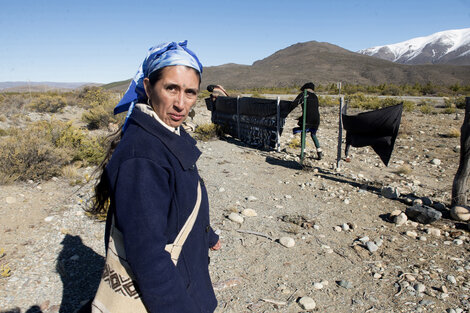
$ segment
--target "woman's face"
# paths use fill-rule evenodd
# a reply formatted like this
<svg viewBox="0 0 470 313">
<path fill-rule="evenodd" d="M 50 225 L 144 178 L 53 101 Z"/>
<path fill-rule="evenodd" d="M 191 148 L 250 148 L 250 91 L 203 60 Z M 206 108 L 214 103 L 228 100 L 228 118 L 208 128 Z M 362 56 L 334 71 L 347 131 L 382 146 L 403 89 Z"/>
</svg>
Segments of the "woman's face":
<svg viewBox="0 0 470 313">
<path fill-rule="evenodd" d="M 194 69 L 183 66 L 170 66 L 163 69 L 161 79 L 157 81 L 152 88 L 147 77 L 144 80 L 144 84 L 147 95 L 154 110 L 158 116 L 163 122 L 172 127 L 179 127 L 187 117 L 192 107 L 196 102 L 199 89 L 199 77 Z"/>
</svg>

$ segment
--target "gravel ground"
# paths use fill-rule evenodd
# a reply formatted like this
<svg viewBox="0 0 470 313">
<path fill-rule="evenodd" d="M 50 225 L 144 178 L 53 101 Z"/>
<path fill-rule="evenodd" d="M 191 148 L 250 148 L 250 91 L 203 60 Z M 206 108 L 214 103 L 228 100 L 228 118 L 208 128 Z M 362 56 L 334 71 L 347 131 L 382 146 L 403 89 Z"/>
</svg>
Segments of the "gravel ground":
<svg viewBox="0 0 470 313">
<path fill-rule="evenodd" d="M 229 138 L 197 143 L 203 153 L 197 164 L 208 188 L 213 228 L 220 232 L 223 247 L 220 251 L 212 252 L 210 269 L 219 304 L 216 312 L 304 312 L 298 300 L 309 296 L 316 305 L 306 309 L 321 312 L 470 312 L 470 278 L 469 237 L 467 225 L 449 219 L 448 209 L 452 180 L 457 168 L 459 139 L 442 137 L 452 128 L 459 129 L 462 119 L 456 120 L 455 115 L 406 113 L 389 167 L 384 167 L 370 148 L 354 149 L 351 163 L 342 163 L 341 171 L 334 170 L 337 136 L 337 111 L 333 108 L 321 108 L 322 122 L 318 136 L 325 153 L 325 160 L 316 160 L 310 144 L 307 149 L 306 167 L 302 169 L 298 162 L 299 149 L 288 148 L 292 136 L 289 132 L 300 112 L 295 110 L 287 122 L 281 143 L 282 152 L 255 150 Z M 0 278 L 0 312 L 72 312 L 95 293 L 103 264 L 104 246 L 103 239 L 104 223 L 89 218 L 83 210 L 90 195 L 91 183 L 75 187 L 64 177 L 45 182 L 29 182 L 0 187 L 0 249 L 5 248 L 0 264 L 11 267 L 11 276 Z M 429 226 L 409 221 L 398 227 L 387 216 L 394 210 L 404 211 L 417 198 L 430 199 L 443 213 L 443 218 Z M 195 124 L 210 122 L 210 114 L 199 101 Z M 396 188 L 402 193 L 398 199 L 387 199 L 380 194 L 384 185 Z M 93 169 L 82 169 L 81 176 L 89 175 Z M 243 218 L 242 224 L 232 221 L 235 215 Z"/>
</svg>

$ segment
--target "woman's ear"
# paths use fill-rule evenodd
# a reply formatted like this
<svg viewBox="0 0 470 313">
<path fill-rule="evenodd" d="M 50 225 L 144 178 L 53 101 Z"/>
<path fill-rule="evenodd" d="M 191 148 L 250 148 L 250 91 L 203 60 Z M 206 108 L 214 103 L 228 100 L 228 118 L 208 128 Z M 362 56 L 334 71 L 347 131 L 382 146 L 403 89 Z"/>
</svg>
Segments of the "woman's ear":
<svg viewBox="0 0 470 313">
<path fill-rule="evenodd" d="M 144 84 L 144 88 L 148 99 L 149 98 L 150 98 L 151 91 L 151 87 L 150 82 L 148 78 L 144 78 L 143 82 Z"/>
</svg>

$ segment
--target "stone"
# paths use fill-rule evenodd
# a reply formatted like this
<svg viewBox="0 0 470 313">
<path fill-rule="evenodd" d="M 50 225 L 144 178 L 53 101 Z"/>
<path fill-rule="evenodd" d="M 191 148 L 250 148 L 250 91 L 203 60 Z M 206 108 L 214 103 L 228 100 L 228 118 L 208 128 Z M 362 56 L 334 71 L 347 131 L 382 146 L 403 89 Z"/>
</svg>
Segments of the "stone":
<svg viewBox="0 0 470 313">
<path fill-rule="evenodd" d="M 230 213 L 228 217 L 231 221 L 241 224 L 244 222 L 244 218 L 238 214 L 233 212 L 231 213 Z"/>
<path fill-rule="evenodd" d="M 439 166 L 441 165 L 441 160 L 436 158 L 433 159 L 429 162 L 434 165 Z"/>
<path fill-rule="evenodd" d="M 417 233 L 413 231 L 406 231 L 405 235 L 412 238 L 416 238 L 417 237 Z"/>
<path fill-rule="evenodd" d="M 440 229 L 432 228 L 427 228 L 426 231 L 427 234 L 437 237 L 440 237 L 441 236 L 441 232 Z"/>
<path fill-rule="evenodd" d="M 410 274 L 406 274 L 405 277 L 406 280 L 410 282 L 414 282 L 416 280 L 414 276 Z"/>
<path fill-rule="evenodd" d="M 452 275 L 447 275 L 446 279 L 451 283 L 455 285 L 456 284 L 457 284 L 456 278 Z"/>
<path fill-rule="evenodd" d="M 434 304 L 434 301 L 425 299 L 423 299 L 418 303 L 421 305 L 425 306 L 429 306 Z"/>
<path fill-rule="evenodd" d="M 405 212 L 408 218 L 420 223 L 425 224 L 429 224 L 434 222 L 438 220 L 442 217 L 442 213 L 430 207 L 426 206 L 422 205 L 424 206 L 416 206 L 408 207 Z"/>
<path fill-rule="evenodd" d="M 348 224 L 347 223 L 343 223 L 342 226 L 341 225 L 343 231 L 347 231 L 351 229 L 350 228 Z"/>
<path fill-rule="evenodd" d="M 440 289 L 442 293 L 446 293 L 447 295 L 448 291 L 448 290 L 446 286 L 444 284 Z"/>
<path fill-rule="evenodd" d="M 284 197 L 287 199 L 291 199 L 293 197 L 290 195 L 285 195 Z"/>
<path fill-rule="evenodd" d="M 414 199 L 412 203 L 414 207 L 415 206 L 419 206 L 423 205 L 423 201 L 422 200 L 418 198 L 419 199 Z"/>
<path fill-rule="evenodd" d="M 279 240 L 280 244 L 288 248 L 293 247 L 295 244 L 295 240 L 293 238 L 289 237 L 281 237 Z"/>
<path fill-rule="evenodd" d="M 225 188 L 224 187 L 220 187 L 218 191 L 221 192 L 225 192 Z"/>
<path fill-rule="evenodd" d="M 402 213 L 402 211 L 397 209 L 397 210 L 392 211 L 390 214 L 389 218 L 392 220 L 393 220 L 393 218 L 397 216 L 401 213 Z"/>
<path fill-rule="evenodd" d="M 381 239 L 377 239 L 373 242 L 379 247 L 382 246 L 383 242 L 383 240 Z"/>
<path fill-rule="evenodd" d="M 422 204 L 426 206 L 431 206 L 432 204 L 432 200 L 430 198 L 426 197 L 422 197 L 421 200 L 422 200 Z"/>
<path fill-rule="evenodd" d="M 49 216 L 44 219 L 46 222 L 51 222 L 54 218 L 54 216 Z"/>
<path fill-rule="evenodd" d="M 454 152 L 459 153 L 461 149 L 461 147 L 462 146 L 458 145 L 454 147 L 453 150 Z"/>
<path fill-rule="evenodd" d="M 321 289 L 324 287 L 322 283 L 321 282 L 317 282 L 313 284 L 314 289 L 320 290 Z"/>
<path fill-rule="evenodd" d="M 8 204 L 12 204 L 16 203 L 16 198 L 14 197 L 9 196 L 5 198 L 6 203 Z"/>
<path fill-rule="evenodd" d="M 342 230 L 343 229 L 339 226 L 334 226 L 334 228 L 333 229 L 337 232 L 341 232 Z"/>
<path fill-rule="evenodd" d="M 454 239 L 453 243 L 456 245 L 462 245 L 463 244 L 463 240 L 459 239 Z"/>
<path fill-rule="evenodd" d="M 247 197 L 246 200 L 250 202 L 253 202 L 259 200 L 254 196 L 251 195 Z"/>
<path fill-rule="evenodd" d="M 257 216 L 257 212 L 255 210 L 251 209 L 245 209 L 242 211 L 242 215 L 249 217 L 255 217 Z"/>
<path fill-rule="evenodd" d="M 372 241 L 368 241 L 367 243 L 366 241 L 366 246 L 368 250 L 372 253 L 376 252 L 378 250 L 378 246 L 373 242 Z"/>
<path fill-rule="evenodd" d="M 413 288 L 419 293 L 420 293 L 424 292 L 426 288 L 424 284 L 420 283 L 416 283 L 418 284 L 415 284 Z"/>
<path fill-rule="evenodd" d="M 345 288 L 346 289 L 352 289 L 353 287 L 352 283 L 348 281 L 344 280 L 341 280 L 336 283 L 341 287 Z"/>
<path fill-rule="evenodd" d="M 446 209 L 446 208 L 445 204 L 444 204 L 440 202 L 434 202 L 433 204 L 433 208 L 434 208 L 439 211 L 445 211 Z"/>
<path fill-rule="evenodd" d="M 455 206 L 451 208 L 450 214 L 453 219 L 459 221 L 469 221 L 470 219 L 470 209 L 469 207 L 461 206 Z"/>
<path fill-rule="evenodd" d="M 303 310 L 311 310 L 315 309 L 316 305 L 315 301 L 310 297 L 305 296 L 301 298 L 300 298 L 299 302 L 298 302 L 300 306 Z"/>
<path fill-rule="evenodd" d="M 364 237 L 358 239 L 361 243 L 365 244 L 370 240 L 368 236 L 364 236 Z"/>
<path fill-rule="evenodd" d="M 379 279 L 383 276 L 379 273 L 374 273 L 373 276 L 375 279 Z"/>
<path fill-rule="evenodd" d="M 382 196 L 389 199 L 397 199 L 400 195 L 400 193 L 396 187 L 388 186 L 384 187 L 383 187 L 381 191 Z"/>
<path fill-rule="evenodd" d="M 401 226 L 405 224 L 407 222 L 408 218 L 406 214 L 402 212 L 394 218 L 393 221 L 396 225 L 397 226 Z"/>
<path fill-rule="evenodd" d="M 423 241 L 427 241 L 427 237 L 423 236 L 419 236 L 418 239 L 418 240 Z"/>
</svg>

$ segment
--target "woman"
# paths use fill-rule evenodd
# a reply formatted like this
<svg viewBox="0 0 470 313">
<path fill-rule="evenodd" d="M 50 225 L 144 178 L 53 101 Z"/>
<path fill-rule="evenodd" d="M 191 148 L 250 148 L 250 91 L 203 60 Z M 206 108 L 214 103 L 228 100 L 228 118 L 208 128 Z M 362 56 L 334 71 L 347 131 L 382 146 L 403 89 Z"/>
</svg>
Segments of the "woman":
<svg viewBox="0 0 470 313">
<path fill-rule="evenodd" d="M 196 55 L 188 49 L 185 41 L 162 44 L 151 48 L 123 98 L 114 110 L 115 114 L 129 110 L 128 115 L 120 133 L 113 142 L 103 164 L 101 179 L 95 188 L 96 200 L 93 213 L 105 212 L 109 203 L 105 240 L 106 247 L 114 240 L 113 229 L 122 234 L 125 258 L 129 267 L 128 273 L 134 284 L 129 289 L 125 285 L 126 278 L 116 282 L 105 279 L 117 294 L 125 294 L 139 298 L 148 312 L 176 313 L 187 312 L 213 312 L 217 305 L 208 270 L 208 249 L 218 250 L 221 246 L 218 237 L 210 227 L 207 193 L 198 173 L 196 162 L 201 153 L 196 146 L 194 140 L 180 127 L 196 101 L 201 79 L 202 67 Z M 199 210 L 194 223 L 178 257 L 174 261 L 165 249 L 167 244 L 173 243 L 190 215 L 197 206 Z M 196 205 L 198 198 L 198 182 L 201 186 L 200 206 Z M 94 305 L 99 302 L 102 279 Z M 106 267 L 103 277 L 113 270 Z M 97 312 L 105 311 L 98 308 Z"/>
<path fill-rule="evenodd" d="M 319 127 L 320 122 L 319 105 L 318 98 L 314 92 L 315 85 L 311 82 L 305 84 L 300 88 L 301 92 L 296 98 L 293 102 L 302 106 L 302 115 L 298 121 L 298 127 L 294 128 L 293 131 L 294 134 L 302 132 L 302 126 L 305 113 L 305 131 L 310 133 L 316 149 L 319 161 L 322 159 L 323 153 L 318 140 L 316 133 Z M 307 99 L 306 112 L 303 111 L 304 109 L 303 103 L 304 99 L 304 91 L 307 90 Z"/>
</svg>

